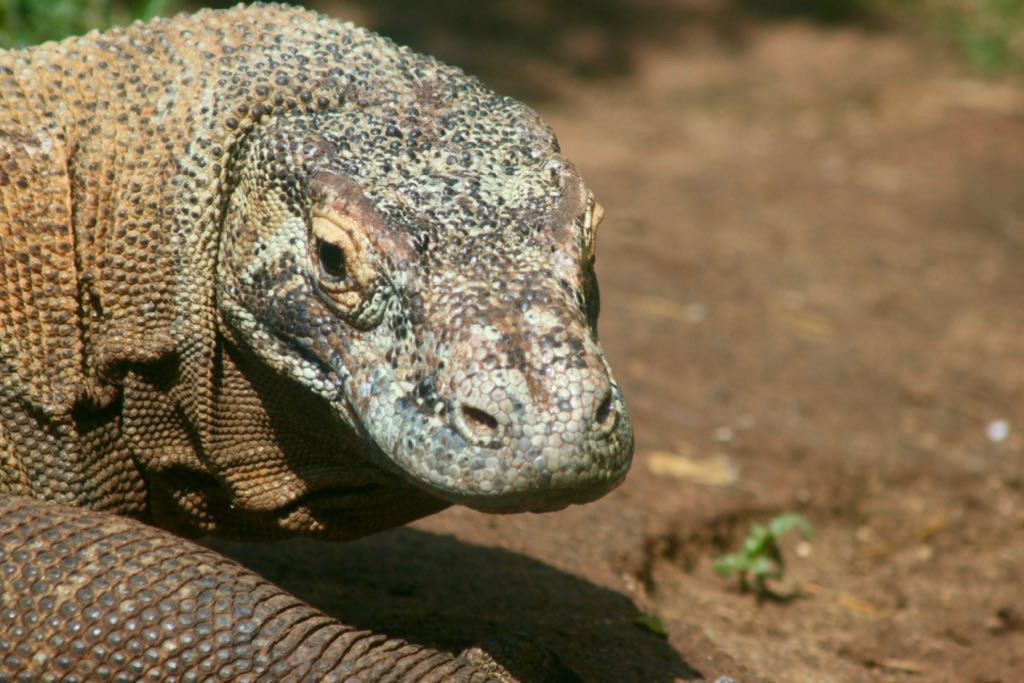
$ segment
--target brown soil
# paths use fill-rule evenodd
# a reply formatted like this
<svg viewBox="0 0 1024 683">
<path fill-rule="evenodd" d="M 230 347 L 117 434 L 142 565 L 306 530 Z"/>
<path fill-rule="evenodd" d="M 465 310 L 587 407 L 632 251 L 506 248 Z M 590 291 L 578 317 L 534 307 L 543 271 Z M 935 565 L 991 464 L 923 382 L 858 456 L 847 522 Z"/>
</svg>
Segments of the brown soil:
<svg viewBox="0 0 1024 683">
<path fill-rule="evenodd" d="M 1007 76 L 983 78 L 911 30 L 852 15 L 824 24 L 790 1 L 791 16 L 769 15 L 755 2 L 595 3 L 600 20 L 584 21 L 557 1 L 516 3 L 518 24 L 469 30 L 451 2 L 438 4 L 438 25 L 425 14 L 398 25 L 386 2 L 347 12 L 444 57 L 467 62 L 493 84 L 536 103 L 607 208 L 598 261 L 603 296 L 602 339 L 627 394 L 637 431 L 636 463 L 625 485 L 601 502 L 551 515 L 492 517 L 457 508 L 394 532 L 339 547 L 298 542 L 240 552 L 269 576 L 352 623 L 455 649 L 491 636 L 524 633 L 550 647 L 586 681 L 667 681 L 732 676 L 742 681 L 1024 681 L 1024 83 Z M 810 542 L 786 539 L 787 575 L 776 587 L 787 599 L 759 601 L 710 569 L 714 557 L 739 545 L 750 525 L 791 509 L 804 513 L 817 530 Z M 638 615 L 657 615 L 668 632 L 667 640 L 638 625 Z M 531 22 L 563 22 L 539 38 L 528 30 Z"/>
</svg>

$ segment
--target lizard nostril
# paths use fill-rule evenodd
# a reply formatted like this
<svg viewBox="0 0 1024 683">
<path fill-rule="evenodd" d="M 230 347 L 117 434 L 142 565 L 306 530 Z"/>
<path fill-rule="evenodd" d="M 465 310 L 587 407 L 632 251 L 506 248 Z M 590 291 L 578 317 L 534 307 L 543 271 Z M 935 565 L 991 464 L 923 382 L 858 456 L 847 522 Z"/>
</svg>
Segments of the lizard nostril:
<svg viewBox="0 0 1024 683">
<path fill-rule="evenodd" d="M 496 417 L 483 409 L 463 404 L 461 408 L 461 419 L 457 419 L 454 426 L 467 440 L 480 446 L 497 447 L 499 443 L 500 423 Z"/>
<path fill-rule="evenodd" d="M 599 425 L 605 423 L 611 415 L 612 401 L 612 395 L 610 390 L 604 397 L 594 414 L 595 423 Z"/>
<path fill-rule="evenodd" d="M 499 423 L 495 417 L 483 410 L 470 406 L 462 405 L 462 411 L 463 415 L 470 427 L 479 432 L 492 432 L 497 430 Z"/>
</svg>

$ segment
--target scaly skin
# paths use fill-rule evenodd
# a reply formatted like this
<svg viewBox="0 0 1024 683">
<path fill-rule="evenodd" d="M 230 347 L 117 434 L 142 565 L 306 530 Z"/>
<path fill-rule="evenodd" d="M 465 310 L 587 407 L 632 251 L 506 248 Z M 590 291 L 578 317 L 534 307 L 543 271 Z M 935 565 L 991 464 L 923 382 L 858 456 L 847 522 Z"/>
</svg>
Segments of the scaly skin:
<svg viewBox="0 0 1024 683">
<path fill-rule="evenodd" d="M 183 16 L 0 55 L 0 478 L 4 532 L 0 656 L 71 623 L 63 615 L 89 606 L 65 586 L 100 575 L 96 534 L 126 533 L 125 549 L 170 543 L 168 535 L 99 512 L 115 513 L 186 535 L 212 534 L 251 539 L 303 534 L 346 540 L 407 522 L 455 503 L 495 512 L 552 510 L 599 497 L 623 480 L 632 452 L 632 431 L 621 395 L 598 344 L 594 241 L 601 210 L 536 114 L 518 102 L 495 95 L 464 74 L 364 31 L 299 9 L 268 5 Z M 211 556 L 175 540 L 181 552 L 168 599 L 182 609 L 182 587 L 198 580 Z M 21 608 L 22 575 L 60 565 L 43 599 Z M 140 564 L 138 584 L 110 582 L 115 603 L 157 581 L 156 564 L 126 550 Z M 45 656 L 91 661 L 66 637 Z M 326 648 L 308 648 L 325 671 L 345 658 Z M 260 580 L 222 559 L 224 575 L 249 586 Z M 33 659 L 0 662 L 0 672 L 16 673 Z M 99 620 L 95 628 L 124 635 L 124 623 Z M 64 569 L 53 544 L 66 548 L 76 566 Z M 345 627 L 315 615 L 329 633 L 347 634 Z M 262 583 L 269 600 L 297 601 Z M 278 623 L 267 611 L 255 632 Z M 381 654 L 383 671 L 402 657 Z M 172 661 L 168 644 L 153 667 Z"/>
<path fill-rule="evenodd" d="M 0 563 L 18 568 L 17 574 L 3 573 L 0 624 L 0 679 L 73 681 L 126 680 L 337 681 L 472 681 L 509 680 L 507 673 L 495 666 L 479 666 L 471 656 L 455 657 L 402 641 L 350 628 L 320 613 L 228 559 L 162 531 L 107 513 L 88 514 L 32 499 L 0 498 Z"/>
</svg>

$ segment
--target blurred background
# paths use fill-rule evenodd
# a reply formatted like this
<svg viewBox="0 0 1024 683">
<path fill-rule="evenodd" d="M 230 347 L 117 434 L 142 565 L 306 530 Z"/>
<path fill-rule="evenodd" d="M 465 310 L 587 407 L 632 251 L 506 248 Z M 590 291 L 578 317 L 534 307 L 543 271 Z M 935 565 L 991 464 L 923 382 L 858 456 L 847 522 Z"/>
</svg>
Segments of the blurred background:
<svg viewBox="0 0 1024 683">
<path fill-rule="evenodd" d="M 1024 670 L 1024 114 L 1024 0 L 442 0 L 431 2 L 308 2 L 311 8 L 360 23 L 465 68 L 496 88 L 540 109 L 607 209 L 597 256 L 604 304 L 600 335 L 625 390 L 637 428 L 637 459 L 627 483 L 602 502 L 549 516 L 488 517 L 458 509 L 337 551 L 298 541 L 286 546 L 291 557 L 235 548 L 233 552 L 301 595 L 366 627 L 455 648 L 493 632 L 538 632 L 585 681 L 670 681 L 722 675 L 792 681 L 1017 681 Z M 194 6 L 166 0 L 129 2 L 5 0 L 0 6 L 0 41 L 23 45 Z M 800 512 L 815 527 L 813 537 L 785 536 L 780 547 L 788 564 L 772 595 L 753 596 L 713 571 L 714 559 L 740 546 L 752 526 L 787 512 Z"/>
<path fill-rule="evenodd" d="M 636 45 L 651 42 L 674 46 L 682 39 L 679 28 L 709 28 L 718 40 L 739 46 L 746 21 L 802 19 L 825 25 L 850 24 L 878 28 L 898 21 L 906 29 L 928 33 L 955 46 L 976 67 L 993 70 L 1024 67 L 1024 0 L 593 0 L 584 3 L 571 0 L 491 0 L 477 3 L 459 0 L 419 3 L 402 0 L 307 3 L 312 7 L 358 17 L 394 39 L 436 52 L 475 73 L 487 73 L 519 60 L 528 69 L 518 75 L 523 87 L 543 81 L 543 73 L 531 72 L 544 64 L 578 77 L 604 77 L 627 74 L 634 61 Z"/>
<path fill-rule="evenodd" d="M 955 46 L 972 65 L 987 70 L 1024 68 L 1024 0 L 701 0 L 594 0 L 584 3 L 571 0 L 440 0 L 423 4 L 406 0 L 312 0 L 285 4 L 301 5 L 368 25 L 402 43 L 414 44 L 422 50 L 429 48 L 472 72 L 507 71 L 507 59 L 520 58 L 534 65 L 544 62 L 578 76 L 622 75 L 632 62 L 630 49 L 636 41 L 673 40 L 680 24 L 709 23 L 722 38 L 736 38 L 737 25 L 751 19 L 803 19 L 827 25 L 852 24 L 876 28 L 897 25 L 918 35 L 932 34 Z M 0 46 L 21 47 L 107 27 L 207 7 L 231 7 L 237 2 L 187 2 L 183 0 L 3 0 L 0 4 Z M 537 74 L 520 74 L 524 81 Z"/>
</svg>

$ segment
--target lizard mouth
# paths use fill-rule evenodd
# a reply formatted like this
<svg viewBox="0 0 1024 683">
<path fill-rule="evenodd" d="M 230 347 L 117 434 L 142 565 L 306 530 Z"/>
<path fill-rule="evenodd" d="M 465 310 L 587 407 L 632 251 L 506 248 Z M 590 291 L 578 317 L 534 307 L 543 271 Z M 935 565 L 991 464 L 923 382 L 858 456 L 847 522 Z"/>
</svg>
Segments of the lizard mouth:
<svg viewBox="0 0 1024 683">
<path fill-rule="evenodd" d="M 290 532 L 332 540 L 352 540 L 389 528 L 403 525 L 413 520 L 439 511 L 450 504 L 402 482 L 388 484 L 374 483 L 352 486 L 329 486 L 305 493 L 277 512 L 278 527 Z"/>
<path fill-rule="evenodd" d="M 555 512 L 573 505 L 589 503 L 602 497 L 621 482 L 622 478 L 609 482 L 605 487 L 580 489 L 571 488 L 561 489 L 550 489 L 509 493 L 497 496 L 447 494 L 445 498 L 455 504 L 460 504 L 478 511 L 493 514 L 511 514 L 525 512 L 538 513 Z"/>
<path fill-rule="evenodd" d="M 351 507 L 355 503 L 373 498 L 386 487 L 380 484 L 372 483 L 364 485 L 346 487 L 342 486 L 335 486 L 314 490 L 302 495 L 285 508 L 285 512 L 292 511 L 300 506 L 315 507 L 325 507 L 344 508 Z"/>
</svg>

